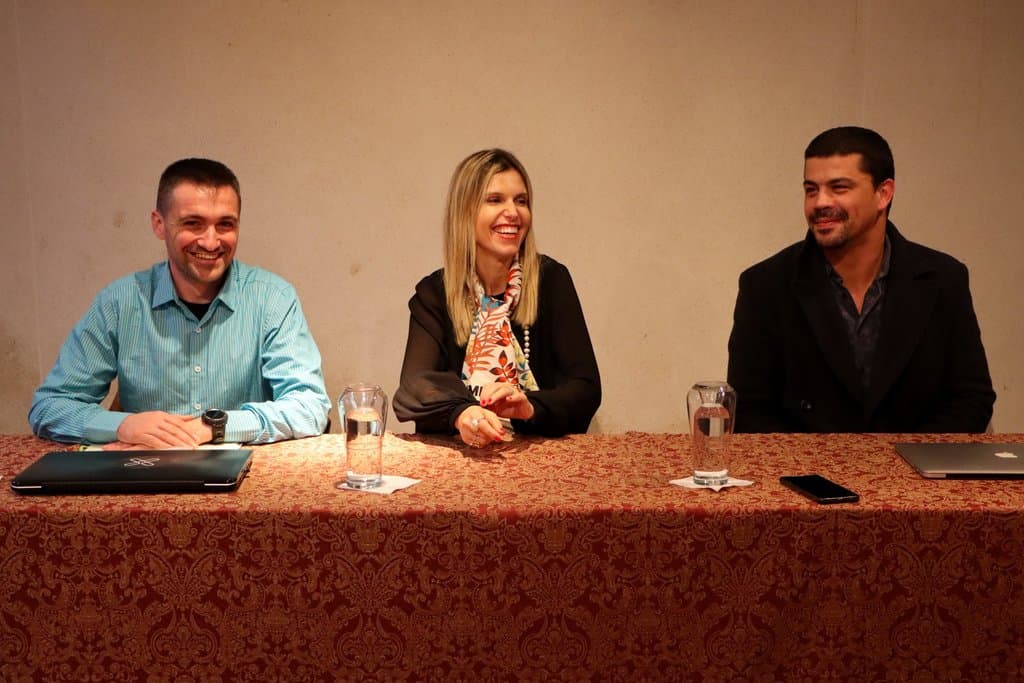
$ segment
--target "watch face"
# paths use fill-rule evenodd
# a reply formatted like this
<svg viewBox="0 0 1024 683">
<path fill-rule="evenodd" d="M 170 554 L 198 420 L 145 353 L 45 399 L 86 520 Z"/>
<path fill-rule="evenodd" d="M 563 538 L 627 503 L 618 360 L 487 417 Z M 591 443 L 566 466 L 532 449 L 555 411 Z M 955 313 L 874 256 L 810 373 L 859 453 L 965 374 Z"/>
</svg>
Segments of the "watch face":
<svg viewBox="0 0 1024 683">
<path fill-rule="evenodd" d="M 224 410 L 217 409 L 210 409 L 205 412 L 204 417 L 206 421 L 213 423 L 219 423 L 227 420 L 227 416 Z"/>
</svg>

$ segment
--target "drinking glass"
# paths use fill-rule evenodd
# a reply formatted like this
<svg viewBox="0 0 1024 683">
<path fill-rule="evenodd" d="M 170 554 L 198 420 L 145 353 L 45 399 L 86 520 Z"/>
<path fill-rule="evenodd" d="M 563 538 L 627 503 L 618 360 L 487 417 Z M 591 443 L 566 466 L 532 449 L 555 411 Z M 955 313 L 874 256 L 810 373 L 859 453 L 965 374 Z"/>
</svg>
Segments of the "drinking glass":
<svg viewBox="0 0 1024 683">
<path fill-rule="evenodd" d="M 730 450 L 730 439 L 733 429 L 737 398 L 735 390 L 724 381 L 701 381 L 694 384 L 687 395 L 687 405 L 691 430 L 694 459 L 693 482 L 699 485 L 718 486 L 727 484 Z"/>
<path fill-rule="evenodd" d="M 379 486 L 382 481 L 382 445 L 386 422 L 388 402 L 387 396 L 379 385 L 357 383 L 346 386 L 338 401 L 339 414 L 343 423 L 346 443 L 346 478 L 344 483 L 351 488 L 364 489 Z"/>
</svg>

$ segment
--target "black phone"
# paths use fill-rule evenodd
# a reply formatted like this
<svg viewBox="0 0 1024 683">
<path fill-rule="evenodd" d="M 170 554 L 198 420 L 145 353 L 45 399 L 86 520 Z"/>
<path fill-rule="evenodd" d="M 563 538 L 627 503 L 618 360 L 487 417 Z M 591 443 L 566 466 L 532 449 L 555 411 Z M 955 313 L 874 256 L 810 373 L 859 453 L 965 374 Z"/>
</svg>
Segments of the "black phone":
<svg viewBox="0 0 1024 683">
<path fill-rule="evenodd" d="M 859 502 L 859 495 L 852 491 L 818 474 L 786 476 L 780 477 L 780 482 L 785 486 L 820 504 L 850 503 Z"/>
</svg>

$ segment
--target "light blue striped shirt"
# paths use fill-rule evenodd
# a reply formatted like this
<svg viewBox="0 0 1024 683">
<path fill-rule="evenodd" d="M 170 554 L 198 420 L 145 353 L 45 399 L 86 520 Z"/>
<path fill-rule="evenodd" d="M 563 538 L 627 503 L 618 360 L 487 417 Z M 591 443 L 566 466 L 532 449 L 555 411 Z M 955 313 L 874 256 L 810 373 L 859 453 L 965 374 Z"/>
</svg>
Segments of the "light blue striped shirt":
<svg viewBox="0 0 1024 683">
<path fill-rule="evenodd" d="M 235 261 L 230 268 L 222 289 L 200 321 L 178 297 L 166 262 L 117 280 L 102 290 L 64 343 L 54 367 L 35 394 L 28 420 L 37 436 L 58 441 L 104 443 L 116 440 L 119 424 L 131 413 L 153 410 L 195 416 L 212 407 L 228 411 L 225 441 L 259 443 L 322 434 L 330 407 L 321 370 L 321 356 L 309 330 L 294 288 L 279 276 Z M 99 406 L 116 376 L 122 412 L 108 411 Z"/>
</svg>

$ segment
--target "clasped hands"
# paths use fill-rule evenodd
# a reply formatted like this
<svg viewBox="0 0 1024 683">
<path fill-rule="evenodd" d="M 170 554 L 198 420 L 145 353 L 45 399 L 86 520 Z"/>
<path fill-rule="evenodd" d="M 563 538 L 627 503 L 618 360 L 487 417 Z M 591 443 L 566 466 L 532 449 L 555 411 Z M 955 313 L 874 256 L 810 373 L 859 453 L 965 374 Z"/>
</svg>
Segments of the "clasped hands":
<svg viewBox="0 0 1024 683">
<path fill-rule="evenodd" d="M 502 382 L 498 382 L 483 386 L 478 405 L 468 407 L 456 418 L 455 425 L 463 442 L 474 447 L 482 447 L 488 443 L 501 442 L 505 431 L 499 418 L 527 420 L 534 416 L 534 408 L 524 392 L 517 386 Z"/>
<path fill-rule="evenodd" d="M 212 429 L 198 416 L 177 415 L 160 411 L 147 411 L 129 415 L 120 424 L 117 431 L 117 441 L 103 445 L 103 450 L 131 450 L 181 448 L 193 448 L 212 440 Z"/>
</svg>

